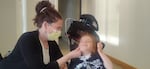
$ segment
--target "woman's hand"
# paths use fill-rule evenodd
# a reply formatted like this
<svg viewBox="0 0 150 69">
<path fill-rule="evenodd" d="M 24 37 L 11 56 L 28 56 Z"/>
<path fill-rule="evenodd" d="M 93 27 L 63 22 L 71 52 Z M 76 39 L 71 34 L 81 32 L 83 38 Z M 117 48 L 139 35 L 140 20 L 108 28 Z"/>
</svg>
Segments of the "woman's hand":
<svg viewBox="0 0 150 69">
<path fill-rule="evenodd" d="M 69 53 L 68 56 L 69 54 L 70 59 L 75 58 L 77 58 L 81 56 L 81 51 L 79 47 Z"/>
<path fill-rule="evenodd" d="M 64 68 L 64 64 L 67 64 L 65 63 L 74 58 L 76 58 L 81 56 L 81 53 L 80 48 L 76 48 L 76 49 L 70 52 L 66 55 L 65 55 L 59 59 L 57 61 L 59 65 L 60 68 Z"/>
</svg>

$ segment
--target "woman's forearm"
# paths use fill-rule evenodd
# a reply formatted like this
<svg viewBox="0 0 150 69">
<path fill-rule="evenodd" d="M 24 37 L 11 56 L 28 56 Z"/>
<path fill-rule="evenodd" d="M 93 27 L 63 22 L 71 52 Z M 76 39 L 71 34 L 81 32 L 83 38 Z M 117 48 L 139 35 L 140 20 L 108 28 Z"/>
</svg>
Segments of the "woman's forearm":
<svg viewBox="0 0 150 69">
<path fill-rule="evenodd" d="M 82 55 L 81 54 L 80 48 L 76 48 L 76 49 L 70 52 L 66 55 L 57 60 L 58 63 L 60 68 L 63 68 L 64 67 L 64 63 L 65 64 L 70 60 L 73 58 L 76 58 Z"/>
<path fill-rule="evenodd" d="M 60 68 L 61 69 L 65 68 L 67 62 L 71 59 L 69 55 L 69 54 L 66 55 L 57 60 L 58 63 Z"/>
</svg>

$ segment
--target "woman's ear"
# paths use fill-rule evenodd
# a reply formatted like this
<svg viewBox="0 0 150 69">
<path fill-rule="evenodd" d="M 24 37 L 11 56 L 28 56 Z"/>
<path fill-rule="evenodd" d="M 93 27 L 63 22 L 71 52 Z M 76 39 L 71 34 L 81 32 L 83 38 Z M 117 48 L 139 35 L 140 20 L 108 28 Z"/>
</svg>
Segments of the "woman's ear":
<svg viewBox="0 0 150 69">
<path fill-rule="evenodd" d="M 45 21 L 42 23 L 42 27 L 46 34 L 47 33 L 49 32 L 49 23 L 46 21 Z"/>
<path fill-rule="evenodd" d="M 46 29 L 48 29 L 49 24 L 47 23 L 49 22 L 45 21 L 43 23 L 43 27 Z"/>
</svg>

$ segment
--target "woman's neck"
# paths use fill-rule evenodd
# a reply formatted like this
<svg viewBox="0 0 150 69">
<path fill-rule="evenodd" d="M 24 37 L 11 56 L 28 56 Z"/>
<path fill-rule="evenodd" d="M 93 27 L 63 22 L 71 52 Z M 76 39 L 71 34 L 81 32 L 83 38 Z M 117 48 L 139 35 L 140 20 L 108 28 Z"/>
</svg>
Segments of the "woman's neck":
<svg viewBox="0 0 150 69">
<path fill-rule="evenodd" d="M 39 29 L 39 39 L 42 43 L 44 47 L 44 48 L 48 48 L 49 47 L 48 44 L 48 40 L 47 40 L 45 32 L 41 29 Z"/>
</svg>

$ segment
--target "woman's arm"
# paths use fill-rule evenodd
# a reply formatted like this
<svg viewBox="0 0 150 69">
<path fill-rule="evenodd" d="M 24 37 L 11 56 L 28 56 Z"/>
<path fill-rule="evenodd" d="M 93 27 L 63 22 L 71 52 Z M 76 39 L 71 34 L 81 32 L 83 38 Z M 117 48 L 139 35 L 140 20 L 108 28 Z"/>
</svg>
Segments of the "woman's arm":
<svg viewBox="0 0 150 69">
<path fill-rule="evenodd" d="M 70 60 L 73 58 L 79 57 L 81 54 L 81 52 L 79 48 L 76 49 L 72 51 L 66 55 L 65 55 L 59 59 L 57 61 L 59 65 L 59 66 L 61 69 L 64 65 L 65 64 Z"/>
<path fill-rule="evenodd" d="M 73 58 L 78 57 L 81 55 L 80 49 L 78 48 L 72 51 L 66 55 L 63 55 L 65 56 L 59 58 L 55 61 L 51 62 L 45 66 L 43 63 L 43 59 L 40 57 L 42 57 L 41 54 L 42 54 L 40 48 L 36 42 L 35 36 L 32 35 L 34 34 L 28 33 L 24 34 L 20 37 L 20 38 L 17 43 L 17 45 L 19 45 L 21 53 L 25 62 L 27 65 L 29 69 L 50 69 L 48 68 L 56 69 L 60 69 L 64 67 L 64 66 L 68 61 L 69 60 Z M 56 55 L 55 53 L 54 55 Z"/>
<path fill-rule="evenodd" d="M 102 59 L 104 63 L 105 68 L 108 69 L 113 69 L 113 66 L 111 61 L 110 60 L 105 54 L 102 50 L 102 43 L 100 41 L 97 45 L 98 52 Z"/>
</svg>

